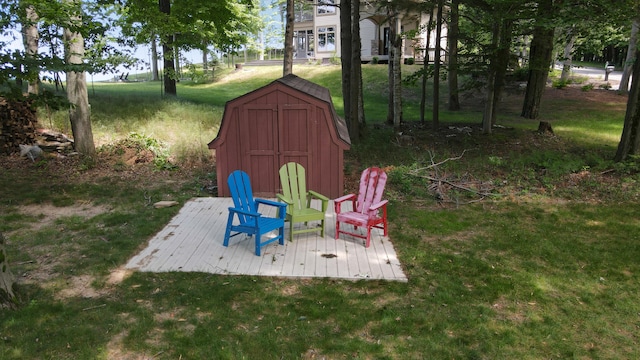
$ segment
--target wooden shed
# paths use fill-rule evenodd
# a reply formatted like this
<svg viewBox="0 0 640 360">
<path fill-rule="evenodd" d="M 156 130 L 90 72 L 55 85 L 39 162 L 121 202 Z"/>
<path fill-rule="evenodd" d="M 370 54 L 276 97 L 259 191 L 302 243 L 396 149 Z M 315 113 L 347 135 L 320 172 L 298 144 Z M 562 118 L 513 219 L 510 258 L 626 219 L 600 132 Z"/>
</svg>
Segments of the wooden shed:
<svg viewBox="0 0 640 360">
<path fill-rule="evenodd" d="M 284 164 L 291 161 L 301 163 L 307 171 L 307 187 L 333 198 L 343 195 L 344 187 L 344 169 L 343 153 L 350 148 L 350 139 L 345 121 L 336 114 L 328 89 L 291 74 L 258 89 L 227 102 L 218 134 L 208 145 L 214 152 L 216 167 L 219 196 L 230 196 L 226 181 L 228 176 L 232 171 L 240 169 L 248 173 L 250 177 L 254 194 L 258 196 L 273 196 L 280 191 L 279 168 Z"/>
</svg>

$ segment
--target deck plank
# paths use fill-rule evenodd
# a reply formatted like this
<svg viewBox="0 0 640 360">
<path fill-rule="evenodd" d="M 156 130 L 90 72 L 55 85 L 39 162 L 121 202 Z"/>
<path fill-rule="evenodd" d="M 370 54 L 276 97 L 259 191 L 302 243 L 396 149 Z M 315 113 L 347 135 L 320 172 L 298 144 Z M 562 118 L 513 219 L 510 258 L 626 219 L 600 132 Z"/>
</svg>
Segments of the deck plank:
<svg viewBox="0 0 640 360">
<path fill-rule="evenodd" d="M 366 279 L 378 279 L 398 281 L 408 281 L 389 238 L 383 236 L 383 230 L 373 229 L 370 248 L 365 248 L 362 239 L 342 234 L 339 239 L 335 239 L 335 214 L 332 201 L 325 217 L 325 236 L 321 237 L 318 231 L 295 235 L 292 242 L 288 240 L 288 223 L 285 229 L 285 246 L 276 242 L 263 247 L 261 256 L 255 256 L 254 239 L 245 235 L 239 235 L 231 239 L 228 247 L 222 246 L 229 208 L 232 204 L 231 198 L 195 198 L 186 202 L 175 217 L 149 241 L 147 247 L 131 258 L 126 265 L 128 269 L 152 272 L 180 271 L 205 272 L 218 274 L 268 276 L 309 278 L 320 277 L 355 280 Z M 265 216 L 275 216 L 275 209 L 260 207 Z M 296 223 L 296 228 L 305 225 Z M 319 223 L 310 223 L 311 227 Z"/>
</svg>

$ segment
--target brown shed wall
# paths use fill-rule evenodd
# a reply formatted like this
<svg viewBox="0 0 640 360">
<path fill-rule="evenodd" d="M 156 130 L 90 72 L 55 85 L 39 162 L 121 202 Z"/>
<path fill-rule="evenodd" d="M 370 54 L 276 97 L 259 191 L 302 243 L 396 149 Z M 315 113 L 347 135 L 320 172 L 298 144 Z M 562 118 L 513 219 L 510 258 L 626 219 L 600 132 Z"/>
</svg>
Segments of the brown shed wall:
<svg viewBox="0 0 640 360">
<path fill-rule="evenodd" d="M 228 102 L 226 106 L 218 136 L 209 145 L 215 152 L 219 196 L 230 196 L 226 180 L 231 171 L 239 169 L 249 173 L 255 196 L 273 196 L 280 191 L 280 181 L 278 177 L 278 169 L 285 163 L 292 161 L 302 164 L 307 171 L 307 187 L 333 198 L 343 195 L 344 187 L 344 171 L 343 152 L 351 146 L 339 133 L 338 128 L 344 125 L 342 119 L 338 119 L 332 104 L 280 82 L 276 81 L 264 87 Z M 313 88 L 318 86 L 309 82 Z"/>
</svg>

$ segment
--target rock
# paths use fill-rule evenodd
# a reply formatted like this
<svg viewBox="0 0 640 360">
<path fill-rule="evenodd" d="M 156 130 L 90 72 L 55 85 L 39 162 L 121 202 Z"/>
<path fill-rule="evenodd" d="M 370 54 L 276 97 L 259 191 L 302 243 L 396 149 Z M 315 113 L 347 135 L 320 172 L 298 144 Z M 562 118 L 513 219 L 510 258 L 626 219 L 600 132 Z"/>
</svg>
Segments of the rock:
<svg viewBox="0 0 640 360">
<path fill-rule="evenodd" d="M 176 201 L 158 201 L 160 202 L 156 202 L 154 205 L 155 208 L 163 208 L 170 207 L 180 204 Z"/>
</svg>

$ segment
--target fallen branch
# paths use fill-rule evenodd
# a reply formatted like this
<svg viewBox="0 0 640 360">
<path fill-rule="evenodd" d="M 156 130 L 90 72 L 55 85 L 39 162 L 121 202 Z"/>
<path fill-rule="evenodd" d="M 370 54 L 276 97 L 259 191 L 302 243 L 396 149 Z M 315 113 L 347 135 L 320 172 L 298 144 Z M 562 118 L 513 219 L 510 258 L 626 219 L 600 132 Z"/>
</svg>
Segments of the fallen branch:
<svg viewBox="0 0 640 360">
<path fill-rule="evenodd" d="M 83 311 L 87 311 L 97 309 L 99 308 L 106 307 L 106 304 L 102 304 L 100 305 L 94 306 L 82 309 Z"/>
<path fill-rule="evenodd" d="M 462 190 L 468 191 L 478 195 L 481 196 L 487 197 L 495 195 L 495 194 L 479 192 L 467 187 L 462 186 L 445 179 L 439 179 L 427 176 L 425 176 L 415 175 L 421 177 L 434 182 L 441 182 Z"/>
<path fill-rule="evenodd" d="M 431 156 L 432 160 L 432 164 L 426 167 L 421 168 L 412 170 L 410 172 L 411 176 L 412 175 L 420 176 L 415 173 L 422 171 L 428 170 L 443 164 L 449 161 L 461 159 L 464 155 L 466 153 L 467 149 L 465 149 L 459 156 L 455 157 L 448 158 L 444 160 L 437 163 L 433 163 L 433 156 Z"/>
<path fill-rule="evenodd" d="M 452 188 L 468 192 L 482 198 L 477 199 L 464 203 L 466 204 L 483 200 L 484 198 L 498 195 L 486 191 L 487 189 L 486 183 L 474 181 L 454 181 L 446 178 L 445 174 L 441 175 L 442 171 L 438 168 L 447 162 L 461 159 L 465 154 L 467 150 L 466 148 L 459 156 L 451 157 L 438 162 L 434 161 L 434 155 L 430 153 L 431 157 L 431 165 L 409 171 L 407 174 L 425 179 L 433 184 L 428 186 L 428 190 L 434 193 L 438 201 L 443 202 L 452 202 L 460 205 L 458 199 L 453 200 L 447 193 Z M 474 190 L 473 185 L 478 188 Z"/>
</svg>

